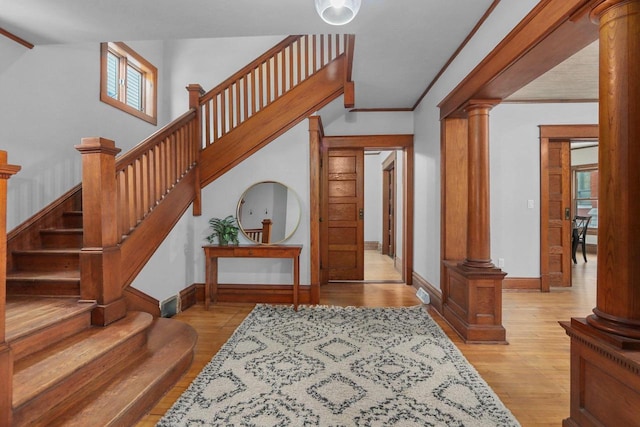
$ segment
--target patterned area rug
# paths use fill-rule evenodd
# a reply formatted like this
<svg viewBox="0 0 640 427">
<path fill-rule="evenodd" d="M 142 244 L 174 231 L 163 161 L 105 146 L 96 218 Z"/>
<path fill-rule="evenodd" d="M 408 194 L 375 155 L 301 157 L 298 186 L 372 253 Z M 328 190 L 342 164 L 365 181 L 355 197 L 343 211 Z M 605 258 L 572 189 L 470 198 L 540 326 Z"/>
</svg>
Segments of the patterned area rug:
<svg viewBox="0 0 640 427">
<path fill-rule="evenodd" d="M 406 308 L 350 308 L 318 306 L 301 306 L 298 312 L 286 306 L 258 305 L 174 405 L 159 422 L 158 426 L 469 426 L 519 426 L 518 422 L 423 308 L 419 306 Z"/>
</svg>

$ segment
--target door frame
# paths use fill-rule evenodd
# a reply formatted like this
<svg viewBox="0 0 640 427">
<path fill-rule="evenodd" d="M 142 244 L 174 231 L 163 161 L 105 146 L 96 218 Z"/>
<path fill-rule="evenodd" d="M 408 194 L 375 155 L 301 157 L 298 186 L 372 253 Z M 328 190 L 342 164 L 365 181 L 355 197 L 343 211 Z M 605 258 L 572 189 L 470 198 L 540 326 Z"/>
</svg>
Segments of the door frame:
<svg viewBox="0 0 640 427">
<path fill-rule="evenodd" d="M 547 176 L 548 163 L 546 161 L 546 156 L 550 143 L 580 139 L 588 139 L 599 140 L 599 128 L 597 124 L 573 125 L 540 125 L 540 227 L 540 291 L 545 292 L 549 292 L 550 288 L 548 277 L 550 257 L 548 236 L 546 232 L 549 219 L 548 215 L 549 207 L 549 190 L 548 185 L 543 178 Z M 563 259 L 568 260 L 569 267 L 564 268 L 570 276 L 571 244 L 563 245 Z M 569 163 L 569 169 L 566 173 L 571 174 Z M 571 192 L 571 186 L 566 190 Z"/>
<path fill-rule="evenodd" d="M 403 203 L 402 207 L 403 225 L 402 229 L 403 239 L 403 262 L 401 272 L 404 283 L 412 286 L 413 263 L 414 179 L 414 161 L 413 134 L 383 135 L 329 136 L 325 136 L 320 117 L 314 115 L 310 120 L 310 254 L 311 258 L 310 267 L 312 300 L 319 301 L 319 285 L 329 283 L 322 270 L 322 250 L 327 247 L 327 236 L 321 232 L 320 223 L 327 209 L 322 182 L 322 159 L 325 152 L 332 148 L 353 148 L 395 150 L 403 150 Z"/>
<path fill-rule="evenodd" d="M 396 195 L 397 181 L 397 174 L 396 163 L 397 157 L 395 149 L 382 163 L 382 233 L 381 254 L 386 255 L 390 255 L 394 261 L 395 266 L 396 254 L 396 211 L 397 199 Z M 390 206 L 392 209 L 392 215 L 390 215 Z"/>
</svg>

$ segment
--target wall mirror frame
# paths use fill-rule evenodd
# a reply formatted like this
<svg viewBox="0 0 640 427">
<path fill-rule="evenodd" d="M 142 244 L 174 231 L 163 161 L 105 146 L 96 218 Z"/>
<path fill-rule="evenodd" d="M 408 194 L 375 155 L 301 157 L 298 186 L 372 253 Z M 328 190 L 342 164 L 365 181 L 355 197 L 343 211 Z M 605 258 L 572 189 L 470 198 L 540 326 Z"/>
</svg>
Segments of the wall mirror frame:
<svg viewBox="0 0 640 427">
<path fill-rule="evenodd" d="M 242 195 L 238 202 L 236 214 L 240 230 L 245 237 L 256 244 L 280 244 L 291 238 L 299 226 L 301 215 L 301 205 L 300 200 L 296 192 L 286 185 L 276 181 L 261 181 L 250 186 Z"/>
</svg>

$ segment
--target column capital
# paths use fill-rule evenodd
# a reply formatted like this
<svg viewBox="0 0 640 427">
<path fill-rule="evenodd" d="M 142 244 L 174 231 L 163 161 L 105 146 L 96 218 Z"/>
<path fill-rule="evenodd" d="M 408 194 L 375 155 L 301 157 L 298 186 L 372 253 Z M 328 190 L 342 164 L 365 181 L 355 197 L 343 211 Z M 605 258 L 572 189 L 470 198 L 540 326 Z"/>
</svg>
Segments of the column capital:
<svg viewBox="0 0 640 427">
<path fill-rule="evenodd" d="M 13 175 L 17 173 L 21 168 L 21 166 L 7 164 L 7 152 L 3 150 L 0 150 L 0 179 L 9 179 Z"/>
<path fill-rule="evenodd" d="M 462 107 L 465 112 L 468 112 L 479 109 L 484 109 L 491 110 L 494 106 L 499 104 L 503 100 L 499 99 L 475 99 L 471 98 Z"/>
<path fill-rule="evenodd" d="M 610 9 L 614 7 L 621 6 L 625 4 L 640 3 L 638 0 L 603 0 L 591 9 L 590 16 L 591 21 L 597 24 L 605 13 Z"/>
</svg>

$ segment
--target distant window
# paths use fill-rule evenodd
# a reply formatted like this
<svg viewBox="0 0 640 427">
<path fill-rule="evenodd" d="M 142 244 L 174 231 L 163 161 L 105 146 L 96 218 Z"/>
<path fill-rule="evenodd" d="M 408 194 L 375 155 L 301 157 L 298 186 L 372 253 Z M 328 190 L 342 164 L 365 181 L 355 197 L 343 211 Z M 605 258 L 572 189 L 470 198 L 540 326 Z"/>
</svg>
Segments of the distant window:
<svg viewBox="0 0 640 427">
<path fill-rule="evenodd" d="M 598 170 L 597 165 L 587 165 L 574 168 L 574 211 L 576 215 L 583 216 L 592 216 L 591 220 L 589 224 L 589 229 L 597 229 L 598 223 Z"/>
<path fill-rule="evenodd" d="M 125 44 L 120 42 L 101 43 L 101 88 L 100 97 L 102 101 L 153 124 L 157 124 L 156 105 L 157 90 L 156 86 L 157 78 L 157 69 L 150 63 Z"/>
</svg>

